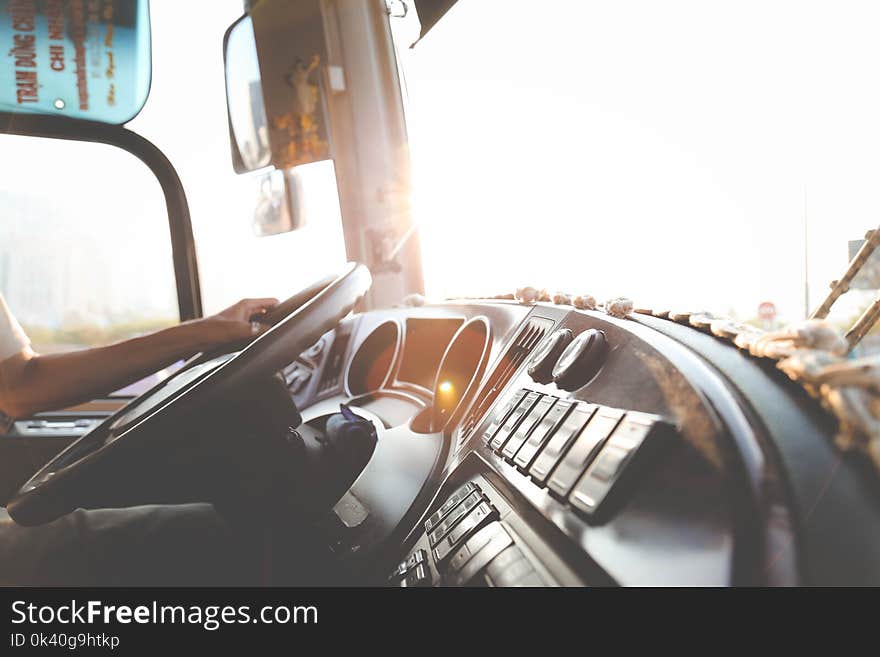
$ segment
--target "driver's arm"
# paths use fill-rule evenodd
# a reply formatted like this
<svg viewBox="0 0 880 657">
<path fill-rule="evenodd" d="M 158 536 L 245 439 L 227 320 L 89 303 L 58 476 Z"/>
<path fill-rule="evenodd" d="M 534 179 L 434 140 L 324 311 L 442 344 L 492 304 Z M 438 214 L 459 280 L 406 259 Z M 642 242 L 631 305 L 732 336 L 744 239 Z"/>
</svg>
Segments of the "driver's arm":
<svg viewBox="0 0 880 657">
<path fill-rule="evenodd" d="M 123 387 L 197 352 L 240 341 L 253 335 L 257 330 L 250 320 L 253 315 L 262 313 L 279 303 L 275 298 L 243 300 L 218 314 L 107 346 L 66 353 L 47 355 L 36 354 L 27 344 L 18 352 L 0 361 L 0 412 L 12 417 L 29 417 L 37 413 L 85 402 Z"/>
</svg>

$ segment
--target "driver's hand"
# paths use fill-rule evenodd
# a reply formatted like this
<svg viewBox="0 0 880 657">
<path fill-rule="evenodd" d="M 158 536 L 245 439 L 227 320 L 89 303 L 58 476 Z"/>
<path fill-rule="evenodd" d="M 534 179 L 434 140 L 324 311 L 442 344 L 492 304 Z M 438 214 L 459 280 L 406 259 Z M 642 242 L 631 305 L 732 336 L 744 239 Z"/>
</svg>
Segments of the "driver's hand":
<svg viewBox="0 0 880 657">
<path fill-rule="evenodd" d="M 203 338 L 211 345 L 216 346 L 241 341 L 252 337 L 268 329 L 268 325 L 254 320 L 279 304 L 276 298 L 259 298 L 257 299 L 244 299 L 215 315 L 198 320 L 203 333 Z"/>
</svg>

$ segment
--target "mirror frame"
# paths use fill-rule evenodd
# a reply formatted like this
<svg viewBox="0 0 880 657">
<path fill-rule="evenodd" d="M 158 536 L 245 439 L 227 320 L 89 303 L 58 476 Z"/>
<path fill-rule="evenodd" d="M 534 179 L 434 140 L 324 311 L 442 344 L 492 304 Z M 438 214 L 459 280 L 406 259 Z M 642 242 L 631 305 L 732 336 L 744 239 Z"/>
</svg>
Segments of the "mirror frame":
<svg viewBox="0 0 880 657">
<path fill-rule="evenodd" d="M 232 161 L 233 169 L 236 174 L 252 173 L 252 170 L 246 167 L 237 144 L 229 112 L 229 104 L 228 87 L 225 90 L 227 105 L 227 120 Z M 224 73 L 227 65 L 227 53 L 229 37 L 234 28 L 250 15 L 245 13 L 227 28 L 223 38 L 223 51 Z M 255 171 L 260 171 L 260 169 L 256 169 Z"/>
</svg>

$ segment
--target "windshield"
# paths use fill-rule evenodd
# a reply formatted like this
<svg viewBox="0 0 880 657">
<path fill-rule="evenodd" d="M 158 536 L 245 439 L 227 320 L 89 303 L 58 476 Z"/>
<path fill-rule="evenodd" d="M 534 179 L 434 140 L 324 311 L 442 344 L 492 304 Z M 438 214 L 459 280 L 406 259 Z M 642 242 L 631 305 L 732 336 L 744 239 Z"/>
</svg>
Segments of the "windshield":
<svg viewBox="0 0 880 657">
<path fill-rule="evenodd" d="M 259 237 L 253 226 L 254 212 L 260 200 L 261 172 L 238 176 L 233 171 L 230 150 L 222 37 L 228 26 L 243 14 L 241 0 L 213 0 L 209 3 L 151 2 L 153 43 L 153 80 L 149 100 L 140 115 L 128 125 L 157 144 L 178 170 L 189 200 L 198 258 L 205 313 L 217 312 L 244 297 L 287 297 L 328 273 L 340 270 L 346 258 L 334 171 L 330 160 L 298 168 L 305 227 L 295 232 Z"/>
<path fill-rule="evenodd" d="M 176 323 L 179 319 L 167 213 L 161 189 L 153 173 L 131 155 L 119 149 L 91 143 L 3 136 L 0 196 L 0 291 L 26 330 L 37 352 L 49 353 L 107 344 Z M 152 90 L 146 107 L 129 126 L 152 141 L 173 161 L 188 195 L 198 255 L 205 313 L 217 312 L 244 297 L 288 296 L 345 262 L 345 252 L 332 162 L 322 162 L 298 169 L 300 208 L 308 225 L 295 233 L 257 237 L 252 221 L 260 196 L 260 174 L 236 176 L 231 163 L 225 95 L 222 37 L 226 27 L 243 13 L 240 0 L 215 0 L 207 12 L 205 3 L 151 3 L 154 48 Z M 122 392 L 137 393 L 155 381 L 151 379 Z"/>
<path fill-rule="evenodd" d="M 38 352 L 52 353 L 105 344 L 173 324 L 179 319 L 165 200 L 155 176 L 142 163 L 126 152 L 105 145 L 3 135 L 0 144 L 4 156 L 0 161 L 0 208 L 0 290 Z M 125 186 L 106 184 L 111 173 L 126 180 Z"/>
<path fill-rule="evenodd" d="M 880 57 L 880 6 L 867 2 L 750 1 L 733 3 L 669 0 L 527 2 L 523 0 L 460 1 L 412 51 L 398 44 L 406 77 L 415 184 L 414 207 L 421 232 L 428 294 L 435 297 L 503 293 L 523 284 L 604 298 L 629 295 L 641 307 L 706 310 L 747 320 L 757 319 L 760 303 L 774 303 L 778 321 L 799 320 L 826 295 L 829 281 L 841 277 L 849 258 L 848 245 L 880 222 L 880 92 L 873 82 Z M 872 298 L 872 292 L 852 292 L 837 306 L 837 317 L 849 318 Z"/>
<path fill-rule="evenodd" d="M 299 205 L 306 227 L 296 232 L 258 237 L 252 224 L 260 198 L 261 173 L 237 176 L 232 169 L 225 92 L 222 37 L 227 26 L 243 14 L 241 0 L 214 0 L 206 12 L 206 3 L 150 3 L 153 40 L 153 76 L 150 96 L 142 113 L 127 126 L 151 140 L 167 155 L 179 173 L 189 201 L 198 256 L 205 314 L 216 312 L 245 297 L 287 297 L 346 262 L 333 165 L 329 161 L 298 168 Z M 65 227 L 65 246 L 75 253 L 83 250 L 130 255 L 133 236 L 137 236 L 138 256 L 121 255 L 122 260 L 94 260 L 69 274 L 67 286 L 81 290 L 75 295 L 55 290 L 66 275 L 44 276 L 37 260 L 0 233 L 0 288 L 33 334 L 36 347 L 46 350 L 102 344 L 174 321 L 178 315 L 168 234 L 168 218 L 156 177 L 120 150 L 90 144 L 21 138 L 4 138 L 3 150 L 9 171 L 1 191 L 9 197 L 2 231 L 20 230 L 20 222 L 30 222 L 31 250 L 49 251 L 47 234 L 33 228 L 51 220 Z M 48 295 L 22 300 L 24 284 L 14 284 L 3 258 L 28 268 L 30 279 Z M 10 210 L 9 203 L 24 205 L 52 193 L 51 209 L 33 205 L 26 216 Z M 97 280 L 138 291 L 113 300 L 100 300 L 111 292 Z M 71 322 L 79 326 L 81 316 L 93 317 L 100 330 L 70 332 Z M 145 296 L 148 289 L 161 290 L 161 303 Z M 162 240 L 163 252 L 153 247 L 152 239 Z M 35 178 L 32 171 L 46 171 Z"/>
</svg>

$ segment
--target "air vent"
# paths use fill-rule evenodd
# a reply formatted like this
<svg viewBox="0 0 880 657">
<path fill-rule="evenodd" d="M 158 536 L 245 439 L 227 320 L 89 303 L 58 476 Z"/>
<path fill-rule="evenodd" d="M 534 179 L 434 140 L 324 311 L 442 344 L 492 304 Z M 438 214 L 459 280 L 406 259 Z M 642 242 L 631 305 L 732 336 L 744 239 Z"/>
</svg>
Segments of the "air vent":
<svg viewBox="0 0 880 657">
<path fill-rule="evenodd" d="M 471 408 L 463 425 L 460 442 L 464 442 L 469 436 L 497 398 L 528 358 L 531 353 L 554 325 L 554 321 L 544 318 L 532 317 L 520 331 L 514 342 L 503 355 L 495 365 L 491 376 Z"/>
<path fill-rule="evenodd" d="M 326 363 L 318 390 L 319 394 L 334 389 L 339 385 L 346 354 L 351 335 L 347 332 L 343 333 L 336 333 L 331 350 Z"/>
</svg>

